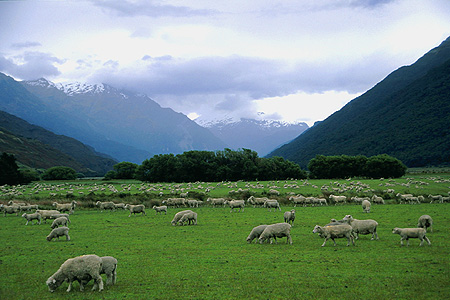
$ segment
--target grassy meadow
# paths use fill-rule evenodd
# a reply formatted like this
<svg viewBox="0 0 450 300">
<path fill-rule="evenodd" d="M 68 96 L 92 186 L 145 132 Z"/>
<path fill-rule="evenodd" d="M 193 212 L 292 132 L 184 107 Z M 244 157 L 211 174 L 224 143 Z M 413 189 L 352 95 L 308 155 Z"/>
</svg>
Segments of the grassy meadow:
<svg viewBox="0 0 450 300">
<path fill-rule="evenodd" d="M 386 205 L 373 205 L 370 214 L 364 214 L 360 205 L 349 204 L 340 206 L 296 207 L 296 219 L 291 231 L 293 245 L 286 244 L 286 238 L 278 239 L 278 244 L 247 244 L 245 238 L 256 225 L 283 222 L 283 212 L 294 208 L 285 201 L 280 211 L 270 212 L 266 209 L 247 206 L 243 212 L 230 212 L 229 208 L 205 206 L 191 209 L 198 213 L 198 226 L 170 226 L 174 214 L 187 208 L 169 208 L 167 215 L 156 215 L 154 211 L 147 207 L 147 216 L 128 216 L 128 211 L 101 212 L 88 206 L 82 194 L 77 196 L 81 205 L 71 217 L 70 232 L 71 239 L 47 242 L 45 238 L 50 231 L 50 220 L 46 224 L 25 226 L 26 220 L 14 215 L 0 216 L 0 299 L 173 299 L 177 298 L 198 299 L 328 299 L 332 298 L 361 299 L 448 299 L 450 295 L 450 246 L 449 235 L 450 203 L 439 204 L 401 205 L 390 199 Z M 81 293 L 77 282 L 70 293 L 66 292 L 68 284 L 64 283 L 53 293 L 49 292 L 45 282 L 65 260 L 83 254 L 111 255 L 118 259 L 117 285 L 106 286 L 103 292 L 91 292 L 92 283 Z M 371 242 L 369 235 L 361 235 L 355 246 L 346 247 L 346 239 L 338 239 L 336 248 L 330 240 L 325 247 L 321 247 L 323 240 L 311 231 L 316 224 L 324 225 L 332 218 L 340 219 L 348 213 L 359 219 L 373 218 L 379 223 L 378 232 L 380 240 Z M 411 239 L 409 247 L 400 247 L 400 236 L 391 233 L 392 227 L 416 227 L 418 218 L 423 214 L 430 214 L 434 220 L 434 229 L 428 236 L 432 244 L 419 247 L 419 240 Z M 418 189 L 423 195 L 449 192 L 448 177 L 413 177 L 414 185 L 403 186 L 409 179 L 398 179 L 395 188 L 399 193 Z M 291 190 L 308 195 L 316 193 L 324 183 L 330 185 L 330 181 L 311 181 L 304 186 L 280 188 L 280 200 Z M 212 197 L 228 195 L 228 190 L 247 186 L 245 182 L 224 184 L 210 192 Z M 33 186 L 24 187 L 23 199 L 47 203 L 44 189 L 40 194 L 25 195 Z M 382 191 L 387 181 L 366 181 L 374 189 Z M 117 183 L 117 188 L 132 184 L 139 186 L 138 182 Z M 285 181 L 264 183 L 266 187 L 273 184 L 285 185 Z M 114 202 L 126 202 L 135 198 L 128 196 Z M 254 192 L 264 194 L 264 189 Z M 6 203 L 6 195 L 0 202 Z"/>
</svg>

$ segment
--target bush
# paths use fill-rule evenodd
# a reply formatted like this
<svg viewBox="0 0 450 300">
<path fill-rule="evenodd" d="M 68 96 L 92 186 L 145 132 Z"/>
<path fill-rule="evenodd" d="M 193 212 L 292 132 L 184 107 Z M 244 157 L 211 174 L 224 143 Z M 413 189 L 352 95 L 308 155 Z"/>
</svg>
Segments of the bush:
<svg viewBox="0 0 450 300">
<path fill-rule="evenodd" d="M 60 166 L 56 166 L 48 169 L 43 173 L 42 178 L 42 179 L 47 180 L 74 180 L 77 178 L 77 174 L 75 170 L 69 167 Z"/>
</svg>

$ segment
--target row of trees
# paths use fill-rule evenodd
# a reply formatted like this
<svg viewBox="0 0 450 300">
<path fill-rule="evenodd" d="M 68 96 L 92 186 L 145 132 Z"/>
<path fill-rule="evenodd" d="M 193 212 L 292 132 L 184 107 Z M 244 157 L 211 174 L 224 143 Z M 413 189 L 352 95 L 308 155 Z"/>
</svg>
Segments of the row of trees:
<svg viewBox="0 0 450 300">
<path fill-rule="evenodd" d="M 308 168 L 310 172 L 309 177 L 312 178 L 325 178 L 329 179 L 336 178 L 364 177 L 373 178 L 399 178 L 406 174 L 407 167 L 399 160 L 386 154 L 369 157 L 360 155 L 358 156 L 349 156 L 345 155 L 335 156 L 330 156 L 318 155 L 309 161 Z"/>
<path fill-rule="evenodd" d="M 231 181 L 244 180 L 270 180 L 292 178 L 302 179 L 307 178 L 307 173 L 296 164 L 280 157 L 266 158 L 260 158 L 256 152 L 249 149 L 242 149 L 235 151 L 227 148 L 222 151 L 189 151 L 178 155 L 168 154 L 155 155 L 151 158 L 146 160 L 139 166 L 128 162 L 123 162 L 114 166 L 114 170 L 107 173 L 105 179 L 126 178 L 135 178 L 139 180 L 151 182 L 184 182 L 207 181 L 213 182 L 229 180 Z"/>
</svg>

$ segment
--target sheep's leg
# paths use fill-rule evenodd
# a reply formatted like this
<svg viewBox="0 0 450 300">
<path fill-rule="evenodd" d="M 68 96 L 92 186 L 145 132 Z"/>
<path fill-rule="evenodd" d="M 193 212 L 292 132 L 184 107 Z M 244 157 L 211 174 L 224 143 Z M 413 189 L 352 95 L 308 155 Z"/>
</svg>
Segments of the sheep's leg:
<svg viewBox="0 0 450 300">
<path fill-rule="evenodd" d="M 69 280 L 69 285 L 66 291 L 66 292 L 70 292 L 72 287 L 72 282 L 73 281 Z"/>
<path fill-rule="evenodd" d="M 287 243 L 292 244 L 292 239 L 290 234 L 288 234 L 287 237 Z"/>
<path fill-rule="evenodd" d="M 28 225 L 28 221 L 29 222 L 27 219 L 26 225 Z"/>
<path fill-rule="evenodd" d="M 424 235 L 424 239 L 428 242 L 428 245 L 431 245 L 431 243 L 429 239 L 425 236 Z"/>
<path fill-rule="evenodd" d="M 95 280 L 95 284 L 92 290 L 96 290 L 95 289 L 98 285 L 98 290 L 101 291 L 102 291 L 104 287 L 103 285 L 103 281 L 101 276 L 99 274 L 98 277 L 93 280 Z"/>
<path fill-rule="evenodd" d="M 66 236 L 66 240 L 69 241 L 70 241 L 70 237 L 67 233 L 65 236 Z"/>
<path fill-rule="evenodd" d="M 323 242 L 322 247 L 324 247 L 328 239 L 329 238 L 325 238 L 324 243 Z"/>
</svg>

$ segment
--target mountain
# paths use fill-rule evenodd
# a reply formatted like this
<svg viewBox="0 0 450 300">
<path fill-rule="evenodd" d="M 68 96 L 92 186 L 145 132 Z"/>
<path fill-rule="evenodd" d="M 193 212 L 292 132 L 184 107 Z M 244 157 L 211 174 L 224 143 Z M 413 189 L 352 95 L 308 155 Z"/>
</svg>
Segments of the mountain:
<svg viewBox="0 0 450 300">
<path fill-rule="evenodd" d="M 310 160 L 318 154 L 327 155 L 363 155 L 370 156 L 384 153 L 394 156 L 410 167 L 415 167 L 433 165 L 445 165 L 450 163 L 450 38 L 446 39 L 441 45 L 431 50 L 412 65 L 399 68 L 367 92 L 353 100 L 322 122 L 312 127 L 290 143 L 275 150 L 269 156 L 280 156 L 298 163 L 304 168 Z"/>
<path fill-rule="evenodd" d="M 113 168 L 117 161 L 107 157 L 103 154 L 97 153 L 91 148 L 72 138 L 52 133 L 41 127 L 33 125 L 17 117 L 0 110 L 0 152 L 6 152 L 14 155 L 19 162 L 29 167 L 46 169 L 55 166 L 68 166 L 88 176 L 102 175 Z"/>
<path fill-rule="evenodd" d="M 260 120 L 241 118 L 239 121 L 225 120 L 201 123 L 201 125 L 209 129 L 215 135 L 227 144 L 231 149 L 247 148 L 256 151 L 260 156 L 264 156 L 276 148 L 290 141 L 309 128 L 306 123 L 289 123 L 280 121 Z"/>
</svg>

